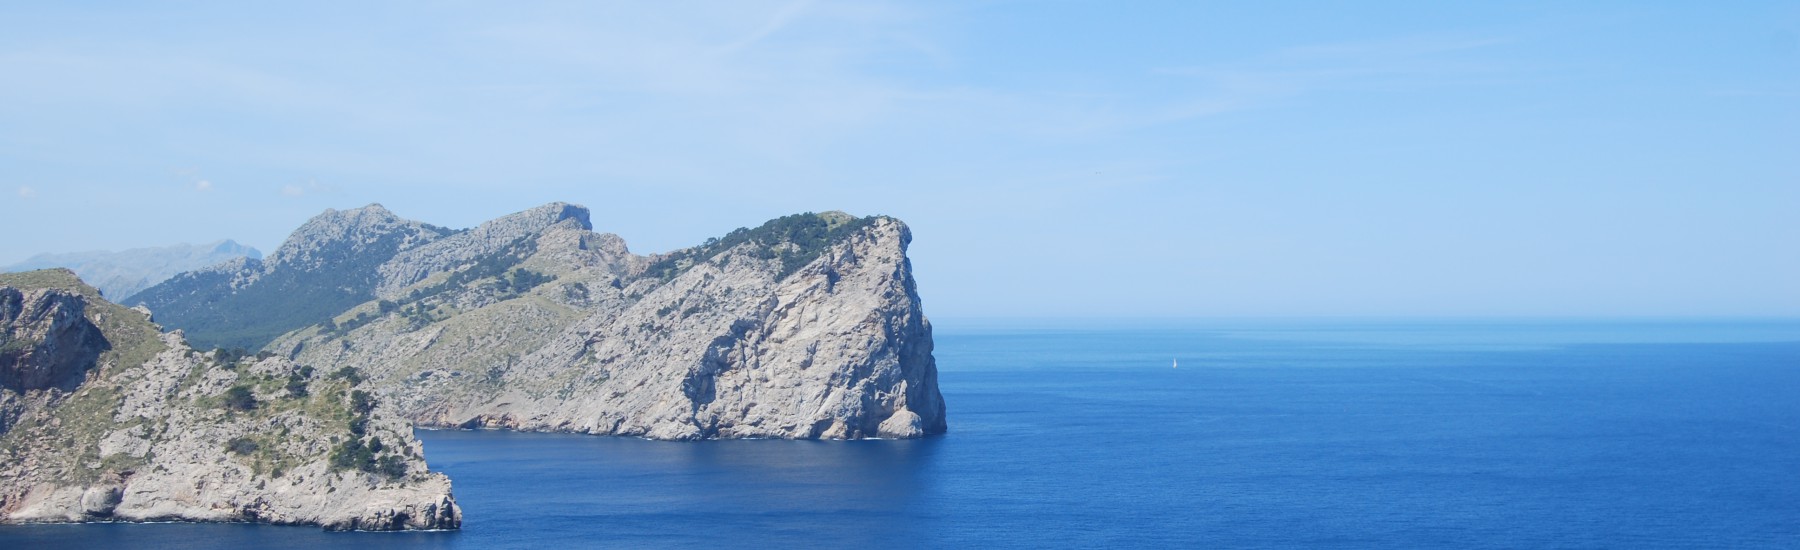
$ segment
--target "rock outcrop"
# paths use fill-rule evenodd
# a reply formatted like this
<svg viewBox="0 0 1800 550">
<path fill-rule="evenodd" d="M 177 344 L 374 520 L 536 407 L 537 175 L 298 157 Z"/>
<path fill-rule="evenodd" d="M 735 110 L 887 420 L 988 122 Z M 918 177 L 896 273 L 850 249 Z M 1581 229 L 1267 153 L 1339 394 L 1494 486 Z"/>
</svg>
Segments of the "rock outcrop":
<svg viewBox="0 0 1800 550">
<path fill-rule="evenodd" d="M 911 232 L 898 219 L 829 213 L 790 216 L 669 254 L 648 257 L 631 254 L 621 238 L 590 232 L 585 209 L 555 203 L 514 216 L 539 222 L 430 253 L 476 231 L 453 236 L 399 255 L 382 268 L 388 282 L 380 296 L 327 322 L 285 335 L 264 349 L 306 364 L 351 366 L 369 374 L 372 385 L 403 414 L 426 426 L 483 427 L 640 436 L 661 439 L 740 438 L 909 438 L 945 432 L 944 403 L 938 390 L 930 324 L 923 313 L 906 254 Z"/>
<path fill-rule="evenodd" d="M 73 389 L 83 378 L 86 368 L 94 363 L 99 354 L 111 347 L 98 328 L 84 316 L 86 303 L 78 294 L 58 289 L 48 288 L 24 290 L 0 286 L 0 388 L 20 393 L 50 388 Z M 0 431 L 6 424 L 0 422 Z"/>
<path fill-rule="evenodd" d="M 380 279 L 374 294 L 384 298 L 392 298 L 407 287 L 433 274 L 448 271 L 488 256 L 505 253 L 509 247 L 516 247 L 552 227 L 560 225 L 583 231 L 590 230 L 589 213 L 585 208 L 564 203 L 553 203 L 499 218 L 422 246 L 399 252 L 378 267 Z"/>
<path fill-rule="evenodd" d="M 360 386 L 363 377 L 351 370 L 312 369 L 282 357 L 203 354 L 189 347 L 179 332 L 164 334 L 142 312 L 111 304 L 66 270 L 0 275 L 0 372 L 7 373 L 0 394 L 7 421 L 0 424 L 0 522 L 156 521 L 161 520 L 256 522 L 318 525 L 332 530 L 457 529 L 462 518 L 445 475 L 428 471 L 406 421 Z"/>
</svg>

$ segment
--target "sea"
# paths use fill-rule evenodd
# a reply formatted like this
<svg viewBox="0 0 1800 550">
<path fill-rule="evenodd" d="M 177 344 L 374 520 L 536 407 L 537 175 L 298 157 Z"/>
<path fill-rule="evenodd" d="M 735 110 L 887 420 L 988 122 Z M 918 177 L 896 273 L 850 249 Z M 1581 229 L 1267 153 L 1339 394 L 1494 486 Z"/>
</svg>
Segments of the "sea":
<svg viewBox="0 0 1800 550">
<path fill-rule="evenodd" d="M 315 528 L 200 524 L 0 526 L 0 548 L 409 548 L 432 549 L 593 548 L 1800 548 L 1800 320 L 1492 320 L 1240 319 L 1111 321 L 948 320 L 937 325 L 936 354 L 950 433 L 922 440 L 667 442 L 582 435 L 420 430 L 431 468 L 450 474 L 466 518 L 462 531 L 423 533 L 327 533 Z"/>
</svg>

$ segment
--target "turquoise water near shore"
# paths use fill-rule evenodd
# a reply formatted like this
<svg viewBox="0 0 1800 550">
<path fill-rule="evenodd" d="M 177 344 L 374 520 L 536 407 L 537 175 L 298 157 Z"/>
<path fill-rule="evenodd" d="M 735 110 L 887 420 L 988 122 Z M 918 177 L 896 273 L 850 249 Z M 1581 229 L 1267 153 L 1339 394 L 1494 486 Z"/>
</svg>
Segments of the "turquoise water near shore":
<svg viewBox="0 0 1800 550">
<path fill-rule="evenodd" d="M 1800 547 L 1800 321 L 1224 321 L 940 322 L 937 351 L 951 428 L 947 436 L 913 441 L 723 441 L 683 443 L 571 435 L 421 430 L 432 467 L 451 474 L 467 521 L 462 532 L 391 534 L 324 533 L 313 528 L 191 524 L 0 527 L 0 548 L 382 547 L 441 548 L 639 547 L 1438 547 Z"/>
</svg>

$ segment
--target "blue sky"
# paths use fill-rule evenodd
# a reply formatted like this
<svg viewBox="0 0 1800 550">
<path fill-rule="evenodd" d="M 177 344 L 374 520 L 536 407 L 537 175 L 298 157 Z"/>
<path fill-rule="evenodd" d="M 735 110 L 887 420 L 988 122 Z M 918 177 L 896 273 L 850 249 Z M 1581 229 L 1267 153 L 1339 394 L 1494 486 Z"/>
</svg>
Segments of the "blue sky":
<svg viewBox="0 0 1800 550">
<path fill-rule="evenodd" d="M 267 251 L 318 211 L 378 202 L 406 217 L 458 228 L 556 199 L 590 206 L 597 230 L 620 233 L 638 253 L 666 251 L 787 213 L 835 209 L 900 216 L 914 228 L 913 259 L 928 313 L 937 316 L 1583 316 L 1800 315 L 1800 3 L 1504 2 L 844 2 L 734 1 L 508 4 L 208 3 L 0 5 L 0 201 L 0 265 L 40 252 L 112 249 L 234 238 Z"/>
</svg>

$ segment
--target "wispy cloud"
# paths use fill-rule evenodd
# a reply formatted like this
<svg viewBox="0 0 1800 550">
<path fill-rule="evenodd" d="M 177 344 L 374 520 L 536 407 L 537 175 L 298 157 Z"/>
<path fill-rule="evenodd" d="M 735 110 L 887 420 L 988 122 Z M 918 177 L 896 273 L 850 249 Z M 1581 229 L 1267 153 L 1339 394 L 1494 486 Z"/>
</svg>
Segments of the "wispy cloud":
<svg viewBox="0 0 1800 550">
<path fill-rule="evenodd" d="M 17 194 L 21 199 L 30 200 L 38 197 L 38 193 L 32 186 L 20 186 L 17 190 Z"/>
<path fill-rule="evenodd" d="M 923 8 L 887 2 L 837 3 L 747 1 L 723 3 L 675 17 L 661 7 L 608 7 L 605 13 L 584 12 L 579 6 L 524 11 L 494 18 L 472 34 L 473 45 L 496 56 L 529 61 L 534 76 L 464 91 L 488 98 L 488 103 L 524 106 L 521 120 L 552 116 L 561 121 L 582 120 L 580 126 L 556 125 L 543 141 L 584 144 L 582 156 L 617 154 L 621 161 L 605 163 L 607 170 L 631 179 L 653 178 L 665 182 L 718 180 L 721 174 L 699 175 L 714 166 L 754 164 L 781 171 L 805 171 L 837 143 L 905 117 L 916 96 L 932 92 L 929 84 L 890 77 L 870 67 L 875 59 L 892 63 L 927 62 Z"/>
<path fill-rule="evenodd" d="M 1474 52 L 1509 43 L 1503 38 L 1456 36 L 1418 36 L 1384 40 L 1310 45 L 1278 49 L 1236 59 L 1174 66 L 1138 67 L 1136 75 L 1118 78 L 1119 86 L 1097 78 L 1086 88 L 966 88 L 904 92 L 904 101 L 926 104 L 946 114 L 945 122 L 980 131 L 1003 133 L 1014 139 L 1071 142 L 1125 139 L 1148 129 L 1250 110 L 1277 108 L 1294 99 L 1352 92 L 1408 93 L 1435 88 L 1489 83 L 1506 77 L 1506 68 L 1485 64 Z"/>
<path fill-rule="evenodd" d="M 741 39 L 718 49 L 714 53 L 720 55 L 727 55 L 752 46 L 780 30 L 805 11 L 813 2 L 809 0 L 788 3 L 777 10 L 766 21 L 763 26 Z"/>
<path fill-rule="evenodd" d="M 203 193 L 212 191 L 215 184 L 208 179 L 203 177 L 200 170 L 196 168 L 185 167 L 183 168 L 175 168 L 168 170 L 175 178 L 186 183 L 184 183 L 189 190 Z"/>
<path fill-rule="evenodd" d="M 1164 123 L 1270 105 L 1281 100 L 1311 94 L 1357 89 L 1402 92 L 1442 86 L 1469 84 L 1493 79 L 1502 69 L 1484 63 L 1458 58 L 1456 54 L 1509 43 L 1508 39 L 1492 37 L 1438 36 L 1418 36 L 1384 40 L 1311 45 L 1281 49 L 1232 63 L 1155 68 L 1153 74 L 1192 79 L 1203 87 L 1190 98 L 1167 105 L 1140 122 L 1148 124 Z"/>
<path fill-rule="evenodd" d="M 961 77 L 964 70 L 986 70 L 956 34 L 958 10 L 895 2 L 834 3 L 805 0 L 745 0 L 674 12 L 661 6 L 565 4 L 444 14 L 420 20 L 419 49 L 380 42 L 336 46 L 360 52 L 341 63 L 312 63 L 288 50 L 261 50 L 263 42 L 238 43 L 236 48 L 181 49 L 169 44 L 107 48 L 58 44 L 0 53 L 0 73 L 34 75 L 26 84 L 0 89 L 0 104 L 155 117 L 228 109 L 270 114 L 281 134 L 203 144 L 217 159 L 415 182 L 434 180 L 491 188 L 531 179 L 605 178 L 737 192 L 738 186 L 719 184 L 748 169 L 811 181 L 844 180 L 843 151 L 889 140 L 927 154 L 959 155 L 959 144 L 1073 142 L 1129 137 L 1142 129 L 1274 105 L 1285 99 L 1350 87 L 1420 85 L 1472 67 L 1455 67 L 1456 54 L 1498 43 L 1486 38 L 1436 37 L 1298 47 L 1233 61 L 1128 69 L 1116 79 L 1093 75 L 1047 87 Z M 201 136 L 224 135 L 233 128 L 210 128 L 187 117 L 182 126 Z M 280 196 L 297 197 L 321 192 L 302 183 L 274 187 Z M 195 173 L 182 178 L 195 191 L 206 190 Z M 451 52 L 454 64 L 421 52 Z"/>
</svg>

